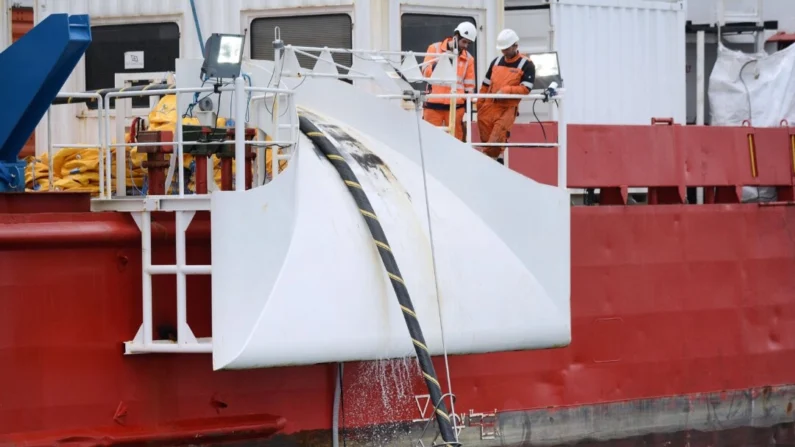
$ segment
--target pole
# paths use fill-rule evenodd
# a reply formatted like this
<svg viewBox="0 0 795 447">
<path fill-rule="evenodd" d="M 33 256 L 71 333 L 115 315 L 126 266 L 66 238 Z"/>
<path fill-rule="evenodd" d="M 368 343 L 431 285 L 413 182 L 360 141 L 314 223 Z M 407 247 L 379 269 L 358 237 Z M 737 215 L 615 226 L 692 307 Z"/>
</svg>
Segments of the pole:
<svg viewBox="0 0 795 447">
<path fill-rule="evenodd" d="M 705 119 L 705 46 L 705 31 L 700 29 L 697 33 L 697 45 L 696 84 L 696 125 L 704 125 Z"/>
<path fill-rule="evenodd" d="M 566 100 L 557 102 L 558 108 L 558 124 L 559 128 L 558 143 L 558 186 L 564 190 L 567 190 L 567 125 L 566 116 L 563 104 Z"/>
<path fill-rule="evenodd" d="M 245 190 L 245 117 L 246 110 L 245 87 L 245 82 L 242 76 L 238 76 L 234 82 L 235 100 L 235 169 L 236 173 L 235 182 L 235 191 L 241 191 Z"/>
</svg>

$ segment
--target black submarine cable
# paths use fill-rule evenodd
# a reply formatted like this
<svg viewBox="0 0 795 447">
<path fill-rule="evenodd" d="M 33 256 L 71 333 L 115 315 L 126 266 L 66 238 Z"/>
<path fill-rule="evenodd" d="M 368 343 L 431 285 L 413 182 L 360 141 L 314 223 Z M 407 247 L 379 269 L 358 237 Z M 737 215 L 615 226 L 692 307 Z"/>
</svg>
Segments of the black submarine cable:
<svg viewBox="0 0 795 447">
<path fill-rule="evenodd" d="M 334 145 L 314 123 L 304 116 L 299 116 L 299 128 L 320 150 L 329 160 L 345 183 L 366 223 L 377 247 L 385 269 L 390 279 L 405 320 L 432 403 L 435 407 L 435 415 L 445 446 L 459 446 L 451 420 L 443 400 L 443 394 L 415 311 L 405 282 L 402 277 L 395 258 L 392 252 L 385 234 L 367 196 L 353 171 Z"/>
</svg>

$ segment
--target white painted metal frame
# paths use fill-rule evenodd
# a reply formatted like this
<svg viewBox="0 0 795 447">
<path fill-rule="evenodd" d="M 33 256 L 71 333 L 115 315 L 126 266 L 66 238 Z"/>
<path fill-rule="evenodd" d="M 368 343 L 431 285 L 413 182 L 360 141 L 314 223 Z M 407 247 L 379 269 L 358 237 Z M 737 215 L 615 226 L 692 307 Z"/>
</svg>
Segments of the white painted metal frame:
<svg viewBox="0 0 795 447">
<path fill-rule="evenodd" d="M 131 213 L 141 232 L 142 260 L 142 300 L 143 322 L 132 341 L 125 342 L 125 354 L 156 353 L 212 353 L 211 338 L 196 338 L 187 321 L 187 275 L 210 275 L 212 270 L 211 265 L 188 265 L 186 257 L 186 232 L 197 211 L 208 211 L 210 207 L 210 195 L 185 195 L 184 178 L 180 178 L 178 195 L 135 197 L 113 197 L 110 186 L 112 182 L 111 162 L 100 166 L 100 184 L 107 183 L 108 187 L 100 192 L 100 198 L 92 200 L 92 211 L 114 211 Z M 182 119 L 177 119 L 175 136 L 177 142 L 145 143 L 112 143 L 110 137 L 109 103 L 111 98 L 126 98 L 143 95 L 152 96 L 213 91 L 212 87 L 200 88 L 179 88 L 152 90 L 144 92 L 110 92 L 101 108 L 104 119 L 99 131 L 105 128 L 104 143 L 100 137 L 100 150 L 109 161 L 112 148 L 117 148 L 117 164 L 124 166 L 126 156 L 124 148 L 134 146 L 174 145 L 176 149 L 174 155 L 178 161 L 181 173 L 184 167 L 183 150 L 185 145 L 204 144 L 199 142 L 183 142 Z M 177 343 L 166 340 L 154 340 L 152 306 L 152 275 L 177 275 Z M 175 212 L 176 261 L 175 265 L 152 265 L 152 244 L 151 213 L 157 211 Z M 252 143 L 245 140 L 245 117 L 248 101 L 237 101 L 235 111 L 236 128 L 235 149 L 235 168 L 238 173 L 245 173 L 245 146 Z M 237 98 L 245 98 L 247 91 L 292 96 L 292 91 L 283 89 L 246 87 L 242 76 L 235 79 L 234 88 L 222 88 L 221 91 L 234 91 Z M 242 191 L 245 187 L 245 175 L 237 175 L 235 179 L 235 190 Z M 117 173 L 117 183 L 123 187 L 126 183 L 126 170 Z M 291 118 L 295 113 L 294 106 L 289 114 Z"/>
</svg>

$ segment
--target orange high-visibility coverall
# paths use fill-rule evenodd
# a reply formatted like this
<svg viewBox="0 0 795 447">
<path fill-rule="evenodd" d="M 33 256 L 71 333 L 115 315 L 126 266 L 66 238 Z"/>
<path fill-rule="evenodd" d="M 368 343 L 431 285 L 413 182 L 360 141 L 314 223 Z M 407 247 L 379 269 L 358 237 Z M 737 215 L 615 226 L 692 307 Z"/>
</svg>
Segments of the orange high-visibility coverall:
<svg viewBox="0 0 795 447">
<path fill-rule="evenodd" d="M 467 51 L 463 50 L 459 54 L 457 64 L 457 78 L 456 93 L 473 93 L 475 89 L 475 60 Z M 449 126 L 449 114 L 450 98 L 429 98 L 424 105 L 423 119 L 436 126 Z M 465 141 L 463 116 L 465 112 L 464 98 L 456 98 L 455 137 L 461 141 Z M 427 53 L 440 54 L 446 51 L 452 38 L 447 38 L 440 42 L 436 42 L 428 47 Z M 433 94 L 450 94 L 452 90 L 449 84 L 429 85 L 429 89 L 425 92 Z M 436 65 L 435 62 L 425 66 L 423 70 L 424 76 L 430 77 Z M 424 62 L 431 60 L 435 56 L 427 55 Z"/>
<path fill-rule="evenodd" d="M 490 65 L 481 86 L 480 93 L 528 94 L 532 88 L 535 76 L 535 67 L 532 61 L 521 54 L 517 54 L 514 58 L 509 59 L 504 56 L 497 57 Z M 516 99 L 492 99 L 480 98 L 477 103 L 477 116 L 478 126 L 481 142 L 499 143 L 507 141 L 507 135 L 515 120 L 520 100 Z M 491 146 L 482 148 L 482 152 L 491 157 L 497 159 L 504 151 L 504 147 Z"/>
</svg>

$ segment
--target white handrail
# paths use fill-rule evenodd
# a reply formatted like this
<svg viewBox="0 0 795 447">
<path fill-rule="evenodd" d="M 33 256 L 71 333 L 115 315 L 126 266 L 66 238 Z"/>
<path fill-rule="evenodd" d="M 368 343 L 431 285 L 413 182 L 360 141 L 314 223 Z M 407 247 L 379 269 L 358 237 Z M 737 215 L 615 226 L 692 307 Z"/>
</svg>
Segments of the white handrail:
<svg viewBox="0 0 795 447">
<path fill-rule="evenodd" d="M 555 101 L 559 110 L 558 129 L 558 142 L 533 143 L 529 142 L 477 143 L 472 143 L 472 119 L 466 120 L 467 131 L 466 136 L 466 143 L 474 146 L 487 147 L 505 147 L 505 165 L 509 167 L 509 151 L 510 147 L 533 148 L 547 148 L 556 147 L 558 155 L 558 187 L 567 189 L 567 125 L 563 111 L 562 103 L 565 98 L 565 89 L 556 89 L 554 96 L 549 96 L 545 93 L 513 94 L 477 93 L 460 93 L 432 94 L 422 95 L 423 98 L 438 98 L 454 100 L 462 97 L 466 108 L 465 116 L 472 117 L 472 102 L 481 99 L 517 99 L 521 101 L 532 100 L 544 100 Z M 413 98 L 411 94 L 385 94 L 376 96 L 383 99 L 399 99 L 408 100 Z"/>
<path fill-rule="evenodd" d="M 143 91 L 125 92 L 111 92 L 106 94 L 105 111 L 105 117 L 109 129 L 110 98 L 117 97 L 122 98 L 144 96 L 160 96 L 172 94 L 187 93 L 197 93 L 210 92 L 214 91 L 212 87 L 203 87 L 199 88 L 184 88 L 156 89 Z M 184 180 L 183 175 L 184 171 L 182 124 L 181 116 L 177 109 L 176 136 L 177 154 L 180 174 L 179 191 L 179 196 L 184 197 Z M 123 168 L 126 162 L 126 155 L 125 151 L 117 151 L 117 192 L 120 196 L 119 190 L 126 187 L 126 172 Z M 108 157 L 110 157 L 111 147 L 116 147 L 111 142 L 109 134 L 106 135 Z M 111 178 L 111 173 L 108 167 L 108 182 Z M 106 198 L 110 199 L 112 194 L 108 191 Z M 117 119 L 123 119 L 124 117 L 117 117 Z"/>
<path fill-rule="evenodd" d="M 183 141 L 181 114 L 177 111 L 178 118 L 176 123 L 175 142 L 125 143 L 111 143 L 109 132 L 105 133 L 105 143 L 101 146 L 105 149 L 109 161 L 111 148 L 158 146 L 174 145 L 176 148 L 174 156 L 178 157 L 180 176 L 178 197 L 185 197 L 185 181 L 183 177 L 184 163 L 183 155 L 185 146 L 207 145 L 216 143 L 206 143 L 195 141 L 187 142 Z M 203 87 L 199 88 L 175 88 L 128 92 L 111 92 L 105 95 L 104 112 L 105 128 L 109 130 L 110 98 L 148 96 L 159 96 L 186 93 L 207 93 L 215 91 L 213 87 Z M 245 148 L 247 144 L 245 138 L 245 116 L 249 101 L 238 101 L 234 117 L 236 125 L 235 140 L 235 168 L 237 172 L 245 173 Z M 234 87 L 225 87 L 218 89 L 223 92 L 235 92 L 236 97 L 245 97 L 246 92 L 253 92 L 292 96 L 293 91 L 289 89 L 262 87 L 246 87 L 244 79 L 240 77 L 236 79 Z M 245 175 L 237 175 L 234 188 L 242 190 L 245 186 Z M 117 173 L 117 188 L 126 187 L 126 172 L 122 171 L 121 177 Z M 108 186 L 111 180 L 110 163 L 108 163 L 107 173 L 100 172 L 100 184 L 103 184 L 103 177 L 107 176 Z M 250 142 L 255 145 L 273 145 L 280 143 L 286 145 L 293 144 L 290 142 L 278 142 Z M 117 154 L 117 164 L 125 165 L 125 155 L 120 150 Z M 111 192 L 109 187 L 103 197 L 111 200 Z M 80 97 L 75 94 L 69 94 L 73 97 Z M 104 195 L 101 191 L 100 198 Z"/>
</svg>

